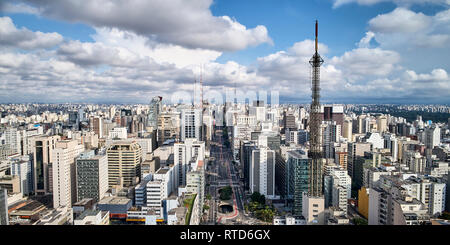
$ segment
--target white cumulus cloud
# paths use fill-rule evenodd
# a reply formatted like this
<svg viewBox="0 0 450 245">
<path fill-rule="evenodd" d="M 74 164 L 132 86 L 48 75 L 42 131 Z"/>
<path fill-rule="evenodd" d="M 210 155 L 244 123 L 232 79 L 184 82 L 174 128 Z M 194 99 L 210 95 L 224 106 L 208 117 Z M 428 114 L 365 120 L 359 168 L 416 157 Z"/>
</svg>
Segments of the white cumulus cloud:
<svg viewBox="0 0 450 245">
<path fill-rule="evenodd" d="M 25 28 L 17 29 L 10 17 L 0 17 L 0 46 L 27 49 L 50 48 L 62 42 L 63 38 L 60 34 L 56 33 L 43 33 L 39 31 L 35 32 L 29 30 Z"/>
<path fill-rule="evenodd" d="M 251 46 L 255 46 L 264 43 L 273 43 L 265 26 L 259 25 L 253 28 L 248 28 L 237 21 L 227 16 L 214 16 L 210 10 L 213 0 L 174 0 L 170 1 L 162 0 L 135 0 L 125 1 L 109 0 L 85 1 L 75 0 L 58 1 L 48 0 L 22 0 L 33 8 L 39 9 L 41 15 L 73 22 L 80 22 L 97 27 L 106 27 L 129 31 L 150 37 L 157 41 L 181 46 L 193 49 L 197 48 L 221 51 L 232 51 L 241 50 Z"/>
</svg>

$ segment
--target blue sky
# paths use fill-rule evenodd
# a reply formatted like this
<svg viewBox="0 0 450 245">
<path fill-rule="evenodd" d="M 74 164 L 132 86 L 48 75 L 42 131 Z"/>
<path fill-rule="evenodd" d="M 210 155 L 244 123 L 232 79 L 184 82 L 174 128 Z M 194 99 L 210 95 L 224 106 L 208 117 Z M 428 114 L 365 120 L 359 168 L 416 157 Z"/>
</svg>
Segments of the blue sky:
<svg viewBox="0 0 450 245">
<path fill-rule="evenodd" d="M 320 40 L 332 47 L 330 51 L 330 55 L 339 55 L 352 48 L 359 41 L 366 31 L 367 21 L 381 12 L 388 12 L 396 7 L 391 3 L 384 3 L 368 8 L 355 5 L 351 5 L 336 9 L 331 8 L 332 3 L 329 1 L 293 1 L 283 0 L 279 1 L 261 0 L 252 0 L 246 1 L 231 0 L 227 1 L 216 1 L 211 10 L 216 15 L 228 15 L 233 16 L 242 23 L 250 27 L 253 27 L 259 24 L 265 25 L 268 29 L 275 45 L 263 45 L 236 53 L 224 54 L 222 58 L 225 60 L 230 58 L 246 62 L 253 61 L 258 57 L 272 53 L 277 51 L 286 49 L 294 43 L 306 38 L 314 39 L 314 23 L 317 18 L 320 22 Z"/>
<path fill-rule="evenodd" d="M 91 37 L 91 35 L 95 34 L 95 29 L 87 25 L 80 23 L 70 23 L 39 16 L 31 14 L 24 14 L 22 13 L 8 14 L 7 13 L 2 16 L 8 16 L 14 20 L 15 25 L 19 28 L 26 28 L 33 31 L 50 32 L 56 32 L 61 34 L 66 38 L 74 40 L 79 40 L 85 42 L 91 42 L 95 41 Z"/>
<path fill-rule="evenodd" d="M 235 83 L 241 91 L 276 90 L 280 92 L 281 100 L 306 102 L 310 99 L 308 58 L 312 55 L 315 19 L 319 19 L 319 40 L 325 63 L 322 69 L 324 101 L 346 103 L 368 102 L 393 103 L 449 103 L 449 88 L 450 22 L 449 2 L 445 0 L 320 0 L 306 1 L 284 0 L 245 0 L 145 1 L 133 0 L 122 6 L 113 0 L 81 1 L 6 1 L 1 3 L 0 72 L 1 102 L 98 102 L 115 100 L 127 103 L 143 103 L 159 93 L 167 98 L 175 96 L 173 91 L 191 93 L 193 80 L 199 78 L 199 67 L 204 66 L 204 80 L 207 91 L 232 89 Z M 98 6 L 110 6 L 109 10 L 100 10 Z M 49 90 L 57 96 L 48 97 Z M 34 90 L 23 87 L 39 88 Z"/>
</svg>

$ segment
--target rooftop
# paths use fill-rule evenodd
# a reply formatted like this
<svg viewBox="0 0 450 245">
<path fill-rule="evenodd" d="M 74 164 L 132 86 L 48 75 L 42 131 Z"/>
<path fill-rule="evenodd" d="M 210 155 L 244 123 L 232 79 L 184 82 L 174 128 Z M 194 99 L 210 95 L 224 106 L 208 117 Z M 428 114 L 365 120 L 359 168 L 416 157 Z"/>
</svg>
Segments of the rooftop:
<svg viewBox="0 0 450 245">
<path fill-rule="evenodd" d="M 304 151 L 300 150 L 291 150 L 293 151 L 288 151 L 288 155 L 289 154 L 296 158 L 301 159 L 308 159 L 308 157 L 306 153 Z"/>
<path fill-rule="evenodd" d="M 169 170 L 169 168 L 159 168 L 161 169 L 157 170 L 156 174 L 166 174 Z"/>
<path fill-rule="evenodd" d="M 103 205 L 107 204 L 118 205 L 125 205 L 127 204 L 132 200 L 124 197 L 105 197 L 97 204 L 101 204 Z"/>
<path fill-rule="evenodd" d="M 21 207 L 16 210 L 18 211 L 33 211 L 41 208 L 45 206 L 42 203 L 32 200 L 31 201 L 26 204 L 26 205 Z"/>
<path fill-rule="evenodd" d="M 98 214 L 98 213 L 103 211 L 98 210 L 85 210 L 84 212 L 80 214 L 81 215 L 77 217 L 76 220 L 81 220 L 88 216 L 94 216 Z"/>
<path fill-rule="evenodd" d="M 93 202 L 93 199 L 91 198 L 85 198 L 73 204 L 73 206 L 84 206 L 90 203 L 91 202 Z"/>
<path fill-rule="evenodd" d="M 104 155 L 96 155 L 92 157 L 79 158 L 76 160 L 98 160 L 106 156 Z"/>
</svg>

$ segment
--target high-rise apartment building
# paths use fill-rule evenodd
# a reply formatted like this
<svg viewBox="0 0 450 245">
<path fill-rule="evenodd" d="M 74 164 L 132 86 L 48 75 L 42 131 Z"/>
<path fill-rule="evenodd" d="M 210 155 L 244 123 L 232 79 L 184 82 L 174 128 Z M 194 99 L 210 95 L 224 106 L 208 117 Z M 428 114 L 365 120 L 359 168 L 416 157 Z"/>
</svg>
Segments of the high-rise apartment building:
<svg viewBox="0 0 450 245">
<path fill-rule="evenodd" d="M 348 153 L 346 149 L 346 147 L 344 152 L 343 150 L 345 149 L 340 148 L 335 148 L 335 155 L 334 157 L 335 163 L 343 169 L 347 171 L 348 167 Z"/>
<path fill-rule="evenodd" d="M 440 144 L 440 135 L 441 137 L 440 129 L 438 125 L 434 124 L 429 128 L 426 129 L 425 134 L 426 138 L 425 139 L 425 144 L 428 149 L 432 149 Z"/>
<path fill-rule="evenodd" d="M 103 118 L 98 116 L 95 116 L 90 118 L 90 127 L 91 131 L 95 132 L 95 134 L 97 134 L 99 138 L 103 138 Z"/>
<path fill-rule="evenodd" d="M 338 166 L 332 166 L 327 169 L 327 173 L 324 179 L 325 208 L 332 206 L 337 207 L 347 213 L 347 201 L 351 196 L 351 179 L 346 170 L 344 170 Z"/>
<path fill-rule="evenodd" d="M 334 154 L 333 149 L 334 143 L 340 141 L 341 133 L 341 126 L 337 124 L 336 123 L 336 122 L 327 121 L 321 126 L 322 132 L 321 131 L 322 138 L 323 154 L 324 158 L 334 158 Z"/>
<path fill-rule="evenodd" d="M 344 109 L 342 105 L 322 105 L 320 109 L 320 116 L 323 122 L 324 121 L 330 121 L 334 122 L 342 128 L 343 127 L 344 119 Z M 342 136 L 342 134 L 339 135 Z"/>
<path fill-rule="evenodd" d="M 354 178 L 354 170 L 356 162 L 357 157 L 360 156 L 364 156 L 364 152 L 370 152 L 372 151 L 372 147 L 371 143 L 366 142 L 364 143 L 359 143 L 361 142 L 355 143 L 350 143 L 352 142 L 348 143 L 348 162 L 347 169 L 348 173 L 353 180 Z"/>
<path fill-rule="evenodd" d="M 21 191 L 24 195 L 28 195 L 33 192 L 32 166 L 32 162 L 29 156 L 22 156 L 24 157 L 17 158 L 12 160 L 10 167 L 10 172 L 12 176 L 19 176 L 20 186 Z"/>
<path fill-rule="evenodd" d="M 412 177 L 402 183 L 402 187 L 406 190 L 407 194 L 418 200 L 422 202 L 430 215 L 441 214 L 445 210 L 445 206 L 446 192 L 447 187 L 445 182 L 440 182 L 434 178 L 418 178 Z"/>
<path fill-rule="evenodd" d="M 376 120 L 377 124 L 377 128 L 378 132 L 382 133 L 387 131 L 388 127 L 387 122 L 387 117 L 383 115 L 378 117 L 377 118 Z"/>
<path fill-rule="evenodd" d="M 395 135 L 396 134 L 387 133 L 385 134 L 384 135 L 384 148 L 390 150 L 390 153 L 394 162 L 397 162 L 398 156 L 398 147 L 397 139 Z"/>
<path fill-rule="evenodd" d="M 344 120 L 342 130 L 342 136 L 348 140 L 348 141 L 352 141 L 353 131 L 353 123 L 351 118 L 348 118 Z"/>
<path fill-rule="evenodd" d="M 370 189 L 369 200 L 369 210 L 368 225 L 420 225 L 430 219 L 426 209 L 420 201 L 410 196 L 403 197 L 394 195 L 381 188 Z"/>
<path fill-rule="evenodd" d="M 12 149 L 14 153 L 19 153 L 20 155 L 22 151 L 21 140 L 21 135 L 17 128 L 11 127 L 7 127 L 6 131 L 5 132 L 5 144 L 10 146 L 10 149 Z"/>
<path fill-rule="evenodd" d="M 205 154 L 205 142 L 198 142 L 193 139 L 186 139 L 185 143 L 174 143 L 174 165 L 175 175 L 177 182 L 177 186 L 182 186 L 186 185 L 186 175 L 190 170 L 190 163 L 195 162 L 199 160 L 204 160 Z"/>
<path fill-rule="evenodd" d="M 56 146 L 52 153 L 52 165 L 53 195 L 53 207 L 56 208 L 64 206 L 69 207 L 76 202 L 76 169 L 75 160 L 84 150 L 84 146 L 79 144 L 77 140 L 63 140 L 56 143 Z"/>
</svg>

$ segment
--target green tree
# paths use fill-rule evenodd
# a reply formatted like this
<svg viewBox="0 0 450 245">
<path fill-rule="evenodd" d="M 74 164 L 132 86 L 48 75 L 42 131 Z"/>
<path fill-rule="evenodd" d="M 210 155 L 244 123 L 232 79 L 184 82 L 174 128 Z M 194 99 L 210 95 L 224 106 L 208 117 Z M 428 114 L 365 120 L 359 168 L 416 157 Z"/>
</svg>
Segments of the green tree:
<svg viewBox="0 0 450 245">
<path fill-rule="evenodd" d="M 259 192 L 256 192 L 252 193 L 252 194 L 250 198 L 251 198 L 251 202 L 255 202 L 260 204 L 263 205 L 265 204 L 265 196 L 260 194 Z"/>
<path fill-rule="evenodd" d="M 444 212 L 438 217 L 441 219 L 450 220 L 450 213 L 448 212 Z"/>
<path fill-rule="evenodd" d="M 353 219 L 353 223 L 356 225 L 368 225 L 368 224 L 367 220 L 366 220 L 362 218 L 356 217 L 354 218 Z"/>
<path fill-rule="evenodd" d="M 223 200 L 229 200 L 231 197 L 233 192 L 231 186 L 227 186 L 223 188 L 219 191 L 220 193 L 220 199 Z"/>
</svg>

